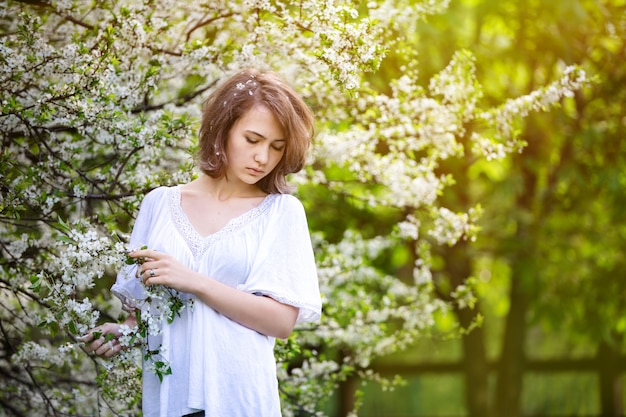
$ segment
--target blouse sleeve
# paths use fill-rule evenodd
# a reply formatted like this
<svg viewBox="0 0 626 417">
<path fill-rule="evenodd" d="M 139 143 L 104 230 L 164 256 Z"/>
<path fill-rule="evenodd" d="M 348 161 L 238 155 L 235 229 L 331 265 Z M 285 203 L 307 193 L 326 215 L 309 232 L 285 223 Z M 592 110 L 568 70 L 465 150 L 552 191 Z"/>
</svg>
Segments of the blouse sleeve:
<svg viewBox="0 0 626 417">
<path fill-rule="evenodd" d="M 144 300 L 146 296 L 144 288 L 136 277 L 137 264 L 125 265 L 118 273 L 115 284 L 111 287 L 111 293 L 120 299 L 124 310 L 131 311 L 138 308 L 139 301 Z M 155 190 L 147 194 L 142 202 L 130 237 L 129 248 L 138 248 L 142 245 L 148 242 L 148 235 L 152 218 L 153 207 L 155 199 Z"/>
<path fill-rule="evenodd" d="M 297 323 L 317 321 L 321 315 L 321 299 L 315 262 L 305 211 L 299 200 L 290 195 L 281 195 L 278 202 L 271 208 L 272 212 L 267 227 L 262 232 L 261 244 L 253 262 L 251 272 L 246 281 L 240 288 L 251 293 L 260 293 L 285 304 L 292 305 L 299 308 Z"/>
</svg>

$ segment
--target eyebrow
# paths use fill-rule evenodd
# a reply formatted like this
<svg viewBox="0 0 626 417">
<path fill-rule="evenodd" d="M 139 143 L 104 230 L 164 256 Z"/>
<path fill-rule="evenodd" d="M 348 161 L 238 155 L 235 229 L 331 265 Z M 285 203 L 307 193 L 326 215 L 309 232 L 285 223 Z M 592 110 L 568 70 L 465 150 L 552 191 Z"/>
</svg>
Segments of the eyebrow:
<svg viewBox="0 0 626 417">
<path fill-rule="evenodd" d="M 245 132 L 252 134 L 261 138 L 265 140 L 267 140 L 267 138 L 263 135 L 259 133 L 252 130 L 246 130 Z M 276 139 L 273 141 L 281 141 L 286 142 L 286 139 L 282 139 L 282 138 L 280 139 Z"/>
</svg>

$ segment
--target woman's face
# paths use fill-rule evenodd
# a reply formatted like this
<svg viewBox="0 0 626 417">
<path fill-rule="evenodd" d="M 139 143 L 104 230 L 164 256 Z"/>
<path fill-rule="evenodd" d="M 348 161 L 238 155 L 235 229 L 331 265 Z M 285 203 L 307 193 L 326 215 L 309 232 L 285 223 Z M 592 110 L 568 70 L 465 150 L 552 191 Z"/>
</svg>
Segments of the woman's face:
<svg viewBox="0 0 626 417">
<path fill-rule="evenodd" d="M 228 163 L 227 176 L 230 180 L 238 180 L 247 184 L 255 184 L 270 173 L 279 163 L 285 151 L 286 137 L 280 124 L 272 112 L 266 107 L 262 105 L 257 105 L 244 114 L 232 127 L 229 133 L 226 149 Z"/>
</svg>

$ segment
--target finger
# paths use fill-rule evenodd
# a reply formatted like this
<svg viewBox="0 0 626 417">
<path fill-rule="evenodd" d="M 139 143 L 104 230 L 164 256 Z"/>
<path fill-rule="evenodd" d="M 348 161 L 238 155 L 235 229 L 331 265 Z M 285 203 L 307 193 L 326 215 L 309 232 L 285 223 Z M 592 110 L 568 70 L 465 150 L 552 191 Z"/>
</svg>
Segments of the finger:
<svg viewBox="0 0 626 417">
<path fill-rule="evenodd" d="M 115 347 L 114 340 L 106 341 L 105 342 L 103 338 L 102 342 L 98 348 L 95 352 L 98 356 L 107 357 L 109 357 L 108 356 L 110 352 L 115 350 Z"/>
<path fill-rule="evenodd" d="M 110 358 L 118 354 L 122 350 L 122 346 L 118 343 L 119 344 L 113 344 L 110 349 L 106 352 L 105 351 L 104 357 L 109 358 Z"/>
<path fill-rule="evenodd" d="M 149 268 L 144 268 L 144 270 L 141 275 L 142 283 L 147 284 L 149 279 L 155 278 L 159 276 L 159 271 L 157 268 L 153 268 L 147 267 Z"/>
<path fill-rule="evenodd" d="M 96 346 L 95 342 L 90 344 L 84 346 L 84 350 L 88 353 L 91 353 L 96 351 L 97 347 L 100 345 Z"/>
<path fill-rule="evenodd" d="M 142 280 L 145 278 L 147 271 L 151 268 L 146 267 L 142 265 L 142 266 L 137 269 L 137 278 L 141 278 Z"/>
<path fill-rule="evenodd" d="M 114 355 L 116 348 L 117 345 L 112 342 L 114 341 L 110 341 L 106 343 L 106 348 L 108 348 L 104 354 L 103 356 L 108 358 Z"/>
<path fill-rule="evenodd" d="M 103 333 L 103 329 L 100 327 L 95 327 L 87 332 L 87 333 L 81 336 L 77 337 L 78 340 L 85 343 L 88 343 L 93 341 L 100 337 Z"/>
<path fill-rule="evenodd" d="M 88 343 L 94 340 L 94 337 L 92 333 L 91 332 L 87 332 L 87 333 L 81 336 L 77 336 L 76 339 L 81 342 L 86 343 Z"/>
<path fill-rule="evenodd" d="M 85 345 L 85 349 L 88 353 L 92 353 L 99 356 L 100 354 L 104 352 L 104 348 L 103 350 L 102 347 L 104 343 L 104 338 L 100 338 L 95 340 L 90 344 L 86 346 Z"/>
<path fill-rule="evenodd" d="M 128 255 L 132 258 L 144 258 L 157 259 L 160 254 L 160 253 L 154 250 L 148 249 L 142 249 L 138 250 L 132 251 Z"/>
<path fill-rule="evenodd" d="M 152 259 L 147 259 L 140 267 L 141 271 L 143 272 L 147 271 L 151 269 L 157 269 L 162 262 L 158 260 L 154 259 L 150 258 Z"/>
</svg>

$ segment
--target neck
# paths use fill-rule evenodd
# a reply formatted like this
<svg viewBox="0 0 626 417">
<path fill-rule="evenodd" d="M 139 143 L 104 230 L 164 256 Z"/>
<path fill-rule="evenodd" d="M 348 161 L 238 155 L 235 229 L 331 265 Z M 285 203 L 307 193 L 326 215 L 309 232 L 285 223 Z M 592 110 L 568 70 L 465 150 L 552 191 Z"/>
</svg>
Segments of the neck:
<svg viewBox="0 0 626 417">
<path fill-rule="evenodd" d="M 241 198 L 259 196 L 265 194 L 256 185 L 239 182 L 237 183 L 230 181 L 225 177 L 217 178 L 213 178 L 202 173 L 196 180 L 192 182 L 192 183 L 198 191 L 209 193 L 213 195 L 220 201 L 225 201 L 234 198 Z"/>
</svg>

